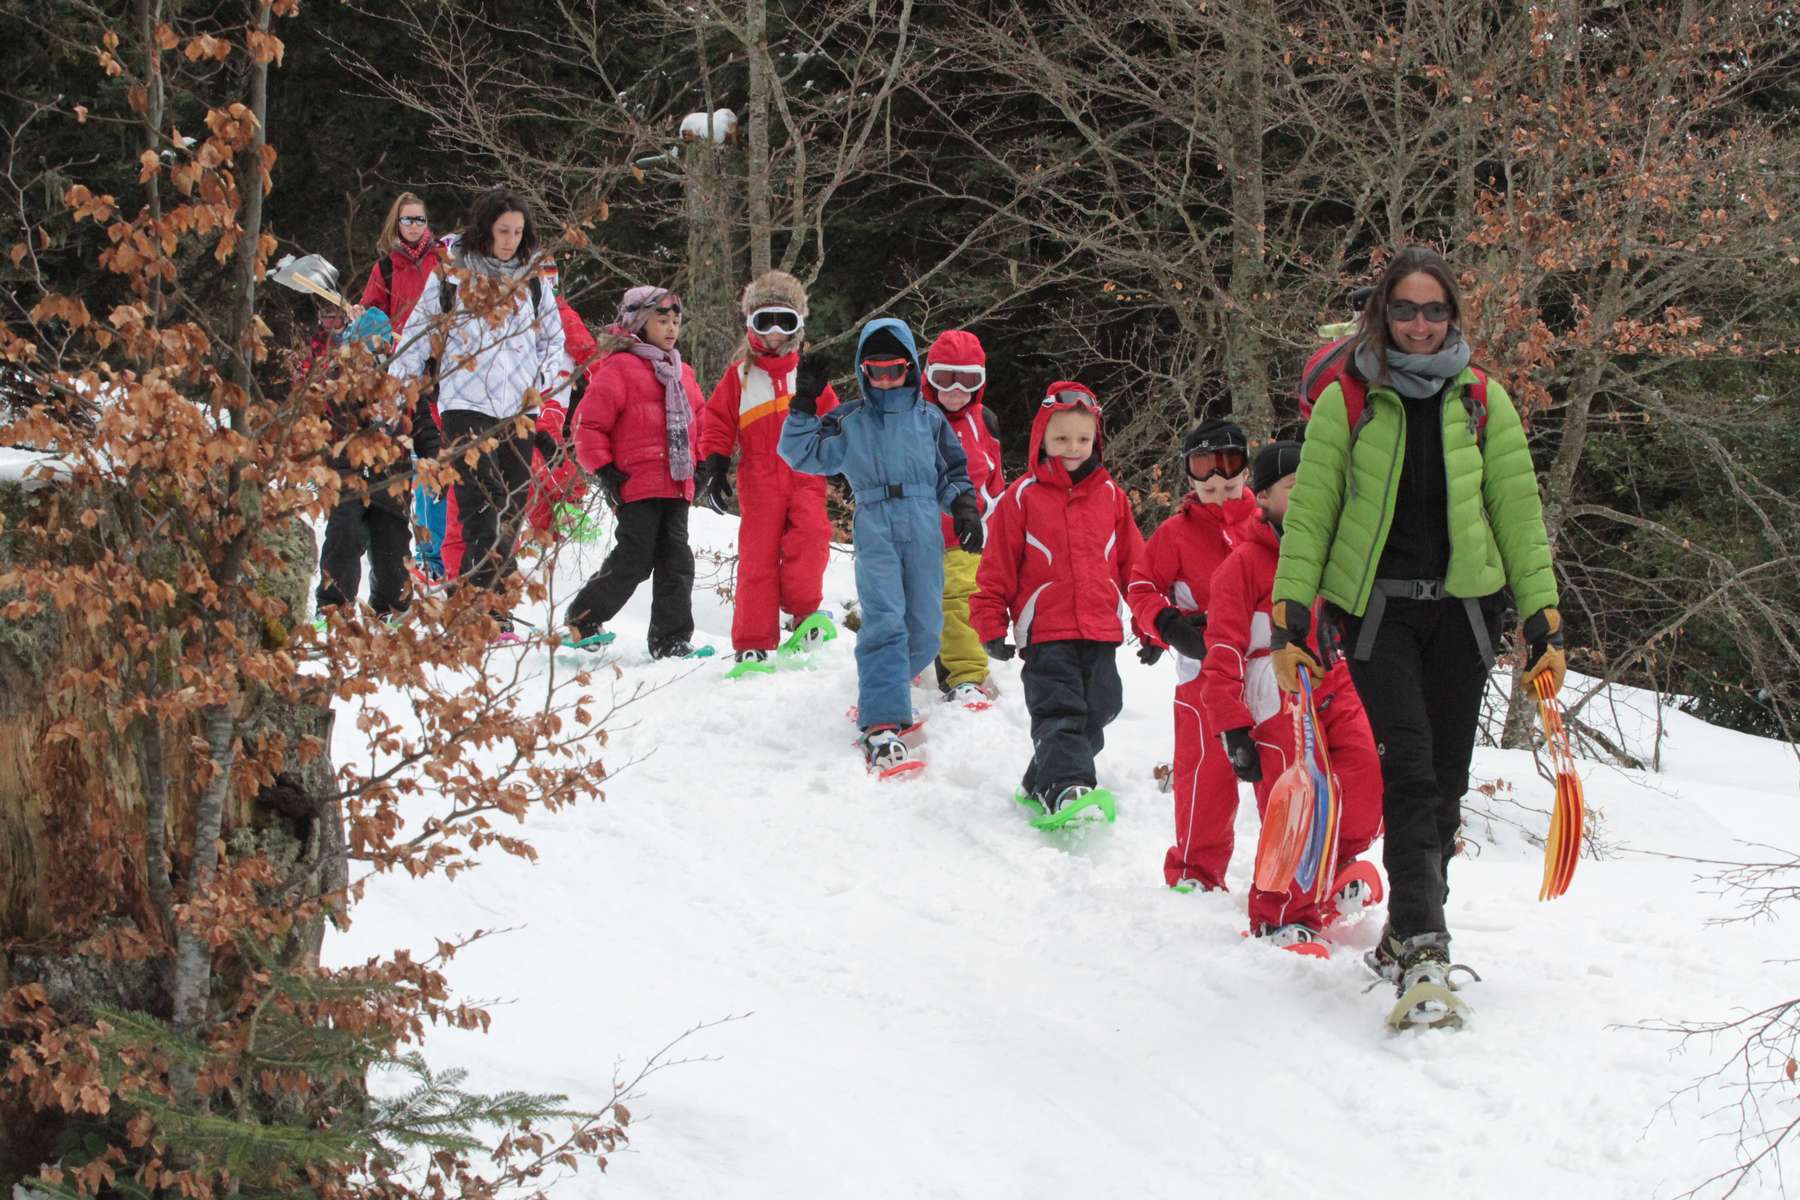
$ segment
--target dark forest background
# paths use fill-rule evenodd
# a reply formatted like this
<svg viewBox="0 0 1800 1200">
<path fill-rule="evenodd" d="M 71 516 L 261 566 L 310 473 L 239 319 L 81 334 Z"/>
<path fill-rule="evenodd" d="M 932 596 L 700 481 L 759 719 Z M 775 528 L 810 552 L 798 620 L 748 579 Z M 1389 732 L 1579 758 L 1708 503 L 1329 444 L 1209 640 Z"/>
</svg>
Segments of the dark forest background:
<svg viewBox="0 0 1800 1200">
<path fill-rule="evenodd" d="M 388 202 L 402 188 L 425 196 L 438 233 L 454 228 L 479 189 L 505 181 L 531 198 L 575 307 L 597 328 L 629 284 L 663 282 L 689 297 L 684 350 L 709 386 L 740 335 L 735 295 L 754 270 L 781 265 L 809 283 L 814 351 L 842 356 L 856 326 L 878 313 L 904 317 L 927 339 L 955 325 L 976 330 L 990 353 L 989 396 L 1016 472 L 1036 398 L 1052 378 L 1080 378 L 1104 399 L 1110 466 L 1136 494 L 1146 531 L 1170 511 L 1180 430 L 1200 415 L 1234 414 L 1259 438 L 1293 423 L 1298 369 L 1323 324 L 1348 317 L 1342 296 L 1405 243 L 1439 246 L 1462 274 L 1477 355 L 1529 413 L 1578 670 L 1680 696 L 1704 718 L 1793 740 L 1800 717 L 1800 427 L 1793 353 L 1800 331 L 1796 12 L 1759 3 L 1290 3 L 1274 0 L 994 3 L 523 0 L 499 4 L 311 0 L 275 23 L 282 53 L 267 85 L 268 139 L 277 152 L 265 221 L 283 251 L 324 253 L 358 291 Z M 100 225 L 71 220 L 63 197 L 78 182 L 132 210 L 147 202 L 144 157 L 178 166 L 210 106 L 243 91 L 243 57 L 210 59 L 196 36 L 243 27 L 242 5 L 155 0 L 100 5 L 5 0 L 0 52 L 0 238 L 7 322 L 57 354 L 57 330 L 26 317 L 43 290 L 71 291 L 103 314 L 123 287 L 98 261 Z M 182 279 L 194 310 L 233 286 L 230 268 L 195 250 Z M 720 144 L 680 139 L 683 116 L 730 108 L 735 132 Z M 271 289 L 261 317 L 285 337 L 302 309 Z M 153 73 L 141 48 L 162 36 L 181 48 Z M 1570 706 L 1602 749 L 1613 741 L 1583 710 L 1582 688 Z"/>
</svg>

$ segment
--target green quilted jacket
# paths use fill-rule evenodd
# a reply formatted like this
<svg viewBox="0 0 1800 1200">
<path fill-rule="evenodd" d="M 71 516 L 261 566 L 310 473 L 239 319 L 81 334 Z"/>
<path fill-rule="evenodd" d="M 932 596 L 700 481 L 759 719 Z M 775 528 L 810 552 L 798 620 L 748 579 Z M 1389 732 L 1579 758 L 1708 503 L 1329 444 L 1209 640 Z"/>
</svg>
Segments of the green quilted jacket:
<svg viewBox="0 0 1800 1200">
<path fill-rule="evenodd" d="M 1392 520 L 1406 436 L 1404 403 L 1389 387 L 1369 387 L 1363 425 L 1352 446 L 1343 394 L 1335 382 L 1320 395 L 1307 426 L 1301 462 L 1286 518 L 1272 598 L 1309 606 L 1318 595 L 1356 616 L 1365 611 Z M 1485 447 L 1480 444 L 1462 392 L 1478 378 L 1467 369 L 1446 390 L 1442 410 L 1451 548 L 1444 590 L 1454 597 L 1480 598 L 1511 585 L 1519 613 L 1527 616 L 1559 601 L 1535 474 L 1520 417 L 1505 390 L 1489 379 Z"/>
</svg>

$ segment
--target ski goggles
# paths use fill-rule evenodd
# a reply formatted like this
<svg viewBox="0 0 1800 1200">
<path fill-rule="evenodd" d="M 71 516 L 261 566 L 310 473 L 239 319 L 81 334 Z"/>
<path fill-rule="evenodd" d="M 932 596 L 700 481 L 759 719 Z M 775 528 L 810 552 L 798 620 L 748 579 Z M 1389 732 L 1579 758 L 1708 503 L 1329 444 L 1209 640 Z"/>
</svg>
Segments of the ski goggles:
<svg viewBox="0 0 1800 1200">
<path fill-rule="evenodd" d="M 926 367 L 926 380 L 937 390 L 957 390 L 973 392 L 981 388 L 985 382 L 985 367 L 976 365 L 933 364 Z"/>
<path fill-rule="evenodd" d="M 909 360 L 904 358 L 866 359 L 861 362 L 860 367 L 868 386 L 879 389 L 897 388 L 903 386 L 906 382 L 911 364 Z"/>
<path fill-rule="evenodd" d="M 1388 318 L 1400 322 L 1410 322 L 1422 314 L 1427 322 L 1436 324 L 1449 322 L 1453 315 L 1452 307 L 1446 302 L 1430 302 L 1422 305 L 1409 301 L 1392 301 L 1387 305 Z"/>
<path fill-rule="evenodd" d="M 1199 450 L 1186 455 L 1186 468 L 1188 476 L 1195 481 L 1203 481 L 1216 476 L 1231 478 L 1241 474 L 1248 466 L 1248 455 L 1246 450 L 1233 447 L 1214 450 Z"/>
<path fill-rule="evenodd" d="M 780 334 L 791 335 L 798 332 L 804 326 L 804 318 L 797 310 L 783 306 L 766 306 L 753 311 L 746 317 L 746 325 L 748 329 L 760 335 Z"/>
<path fill-rule="evenodd" d="M 1061 405 L 1076 405 L 1096 414 L 1101 413 L 1101 403 L 1091 395 L 1085 392 L 1070 390 L 1048 393 L 1041 403 L 1041 407 L 1049 408 Z"/>
</svg>

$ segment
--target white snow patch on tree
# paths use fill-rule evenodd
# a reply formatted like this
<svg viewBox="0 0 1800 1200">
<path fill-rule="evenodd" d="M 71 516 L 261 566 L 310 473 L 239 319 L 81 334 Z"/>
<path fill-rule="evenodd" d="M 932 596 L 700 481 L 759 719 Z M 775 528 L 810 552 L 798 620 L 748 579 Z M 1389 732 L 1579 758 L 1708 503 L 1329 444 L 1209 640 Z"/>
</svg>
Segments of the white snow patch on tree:
<svg viewBox="0 0 1800 1200">
<path fill-rule="evenodd" d="M 684 141 L 707 140 L 721 144 L 734 137 L 738 120 L 732 109 L 720 108 L 709 114 L 702 112 L 690 113 L 681 120 L 680 135 Z"/>
</svg>

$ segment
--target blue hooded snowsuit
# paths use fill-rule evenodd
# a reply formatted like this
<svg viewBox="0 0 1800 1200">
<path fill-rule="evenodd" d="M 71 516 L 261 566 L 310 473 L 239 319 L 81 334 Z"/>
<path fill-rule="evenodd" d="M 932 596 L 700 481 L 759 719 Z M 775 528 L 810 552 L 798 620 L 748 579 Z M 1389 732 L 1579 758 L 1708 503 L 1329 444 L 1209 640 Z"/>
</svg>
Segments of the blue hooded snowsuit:
<svg viewBox="0 0 1800 1200">
<path fill-rule="evenodd" d="M 936 659 L 942 627 L 943 545 L 940 518 L 959 494 L 972 491 L 964 451 L 941 411 L 923 400 L 918 385 L 921 373 L 916 343 L 905 323 L 887 317 L 866 324 L 859 338 L 856 360 L 859 365 L 871 336 L 884 330 L 900 343 L 913 366 L 909 385 L 891 390 L 868 387 L 858 367 L 859 397 L 820 417 L 789 409 L 777 451 L 796 472 L 845 476 L 857 503 L 854 528 L 855 566 L 861 621 L 856 644 L 859 683 L 858 720 L 863 729 L 885 724 L 907 726 L 913 721 L 909 680 Z"/>
</svg>

